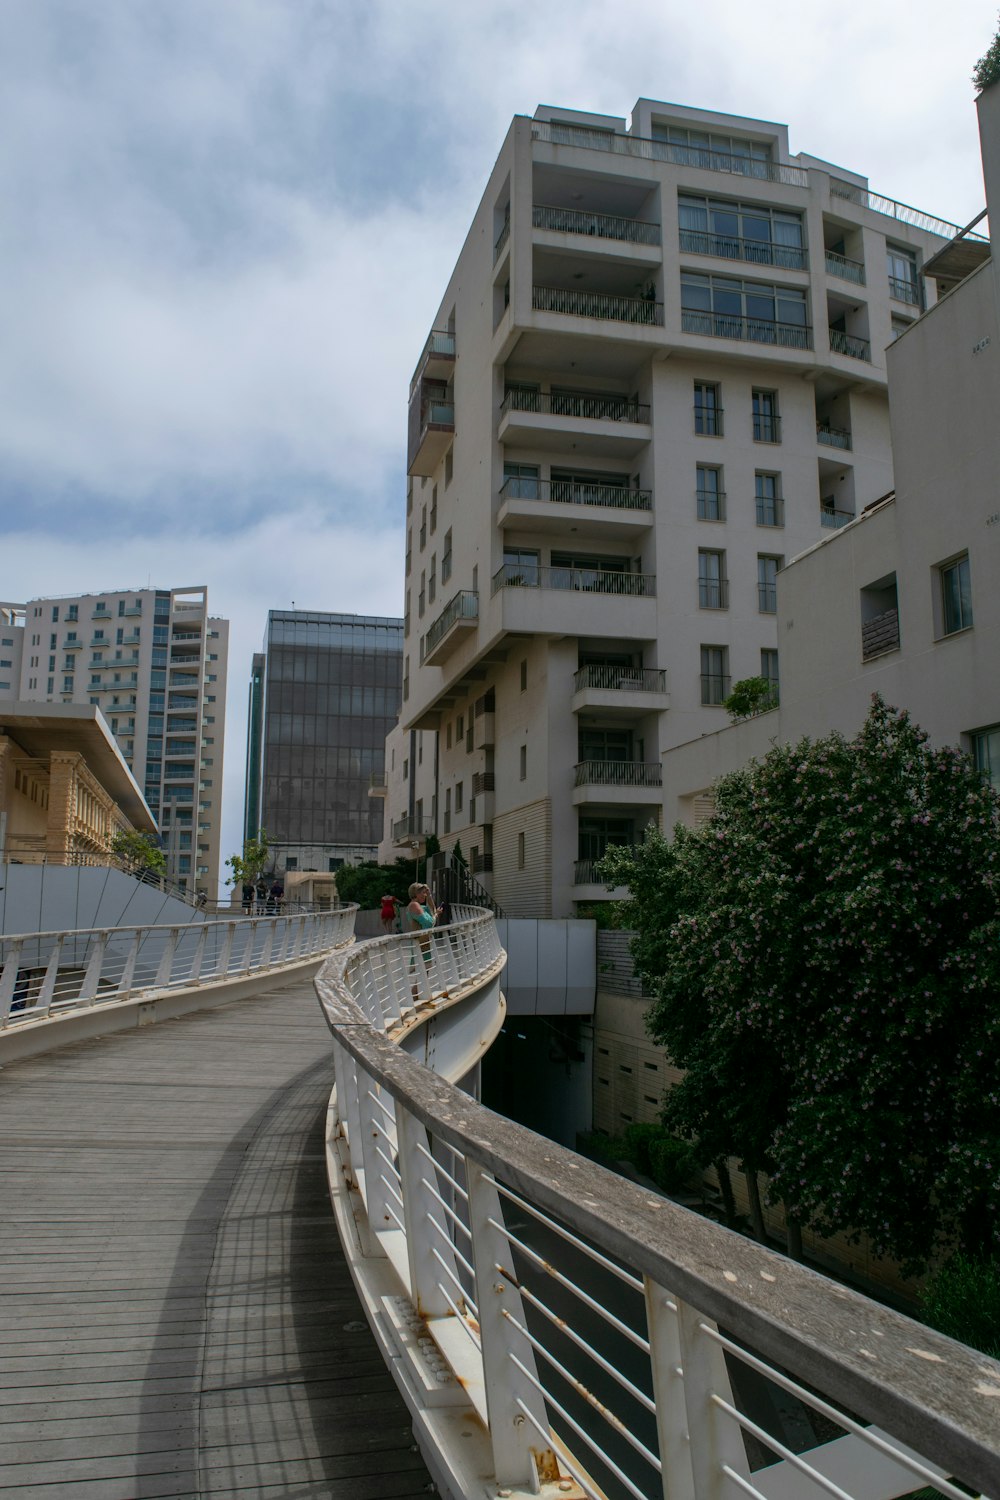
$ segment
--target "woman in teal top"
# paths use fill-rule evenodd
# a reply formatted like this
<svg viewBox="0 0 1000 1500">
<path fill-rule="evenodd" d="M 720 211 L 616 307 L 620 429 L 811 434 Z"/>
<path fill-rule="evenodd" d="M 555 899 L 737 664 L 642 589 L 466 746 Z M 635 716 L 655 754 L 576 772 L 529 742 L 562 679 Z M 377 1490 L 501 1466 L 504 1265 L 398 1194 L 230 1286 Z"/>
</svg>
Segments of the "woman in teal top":
<svg viewBox="0 0 1000 1500">
<path fill-rule="evenodd" d="M 432 929 L 443 908 L 433 906 L 430 889 L 426 884 L 415 882 L 410 885 L 408 889 L 410 900 L 405 912 L 405 930 L 411 932 Z"/>
</svg>

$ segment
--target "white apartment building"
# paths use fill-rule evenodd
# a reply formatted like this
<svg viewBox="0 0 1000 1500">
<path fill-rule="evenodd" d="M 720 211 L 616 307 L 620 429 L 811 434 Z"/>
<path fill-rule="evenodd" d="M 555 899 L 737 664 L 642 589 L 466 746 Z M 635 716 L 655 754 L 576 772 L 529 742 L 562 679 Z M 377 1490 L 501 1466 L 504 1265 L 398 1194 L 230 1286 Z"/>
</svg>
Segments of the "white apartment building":
<svg viewBox="0 0 1000 1500">
<path fill-rule="evenodd" d="M 543 107 L 512 123 L 413 375 L 409 408 L 404 680 L 400 729 L 387 742 L 387 830 L 435 829 L 445 849 L 459 840 L 473 868 L 509 915 L 564 916 L 605 893 L 592 868 L 609 842 L 630 841 L 663 812 L 662 753 L 727 722 L 721 705 L 733 678 L 780 675 L 775 578 L 784 563 L 892 488 L 885 349 L 934 298 L 923 264 L 955 228 L 870 192 L 864 177 L 804 155 L 790 155 L 786 126 L 640 99 L 629 120 Z"/>
<path fill-rule="evenodd" d="M 896 492 L 843 529 L 805 552 L 783 571 L 778 588 L 778 624 L 783 658 L 780 709 L 673 748 L 663 759 L 667 820 L 694 824 L 711 809 L 713 781 L 778 744 L 823 735 L 834 729 L 851 736 L 861 727 L 873 693 L 910 712 L 935 745 L 960 745 L 1000 788 L 1000 265 L 979 235 L 963 235 L 939 252 L 925 268 L 939 288 L 939 301 L 888 351 L 889 389 Z M 987 202 L 1000 206 L 1000 85 L 992 85 L 978 100 Z"/>
<path fill-rule="evenodd" d="M 20 661 L 19 675 L 0 669 L 0 701 L 87 703 L 99 706 L 162 832 L 169 879 L 215 900 L 218 886 L 229 622 L 209 616 L 206 586 L 168 590 L 142 589 L 29 600 L 25 605 L 0 606 L 0 639 L 22 633 L 9 659 L 3 646 L 0 658 Z"/>
</svg>

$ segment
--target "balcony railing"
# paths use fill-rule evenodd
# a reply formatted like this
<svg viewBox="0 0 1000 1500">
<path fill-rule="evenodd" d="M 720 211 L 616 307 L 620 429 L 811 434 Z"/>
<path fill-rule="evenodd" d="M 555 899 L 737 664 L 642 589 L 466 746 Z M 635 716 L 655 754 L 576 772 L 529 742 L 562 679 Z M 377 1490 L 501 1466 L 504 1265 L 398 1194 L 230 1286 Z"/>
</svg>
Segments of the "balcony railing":
<svg viewBox="0 0 1000 1500">
<path fill-rule="evenodd" d="M 650 668 L 637 668 L 614 664 L 588 664 L 578 669 L 574 677 L 574 691 L 581 691 L 588 688 L 617 691 L 663 693 L 667 691 L 667 674 L 664 669 Z"/>
<path fill-rule="evenodd" d="M 784 523 L 784 498 L 776 496 L 765 497 L 755 496 L 756 512 L 756 525 L 763 527 L 782 527 Z"/>
<path fill-rule="evenodd" d="M 824 422 L 817 422 L 817 440 L 820 444 L 844 450 L 850 450 L 852 446 L 852 440 L 850 431 L 834 427 Z"/>
<path fill-rule="evenodd" d="M 648 424 L 650 420 L 650 406 L 626 396 L 578 391 L 543 392 L 525 388 L 512 387 L 506 391 L 501 407 L 501 415 L 514 411 L 593 420 L 604 420 Z"/>
<path fill-rule="evenodd" d="M 873 192 L 865 187 L 830 178 L 830 196 L 846 200 L 947 239 L 951 239 L 961 232 L 961 227 L 894 200 Z M 967 230 L 964 237 L 987 244 L 987 237 Z"/>
<path fill-rule="evenodd" d="M 653 325 L 662 326 L 664 321 L 663 304 L 653 299 L 601 292 L 589 292 L 572 289 L 534 285 L 532 291 L 532 305 L 534 310 L 640 325 Z"/>
<path fill-rule="evenodd" d="M 499 493 L 504 500 L 536 500 L 555 503 L 576 504 L 648 511 L 652 509 L 652 491 L 598 483 L 556 480 L 544 481 L 530 477 L 513 476 L 505 480 Z"/>
<path fill-rule="evenodd" d="M 828 529 L 837 529 L 846 525 L 855 519 L 855 513 L 844 510 L 822 507 L 820 513 L 821 527 Z"/>
<path fill-rule="evenodd" d="M 600 238 L 656 246 L 661 243 L 660 225 L 653 223 L 614 215 L 540 205 L 533 206 L 533 226 L 539 229 L 583 234 Z"/>
<path fill-rule="evenodd" d="M 863 263 L 855 261 L 833 251 L 825 250 L 825 261 L 827 273 L 838 278 L 860 285 L 865 285 L 865 268 Z"/>
<path fill-rule="evenodd" d="M 775 414 L 755 413 L 752 418 L 753 432 L 753 441 L 760 443 L 778 444 L 781 440 L 781 432 L 780 417 Z"/>
<path fill-rule="evenodd" d="M 410 388 L 411 396 L 418 380 L 428 363 L 440 360 L 450 364 L 456 358 L 456 340 L 454 332 L 437 329 L 431 331 L 418 360 Z"/>
<path fill-rule="evenodd" d="M 698 583 L 699 597 L 699 607 L 703 609 L 728 609 L 728 579 L 707 579 L 701 578 Z"/>
<path fill-rule="evenodd" d="M 475 850 L 472 854 L 471 863 L 472 873 L 476 875 L 484 873 L 491 873 L 493 870 L 493 856 L 492 852 L 482 852 Z"/>
<path fill-rule="evenodd" d="M 729 675 L 722 675 L 715 673 L 701 673 L 700 677 L 701 689 L 701 704 L 707 706 L 720 706 L 729 695 L 731 688 L 731 679 Z"/>
<path fill-rule="evenodd" d="M 662 768 L 659 762 L 650 763 L 606 760 L 585 760 L 576 764 L 574 786 L 608 786 L 654 788 L 662 786 Z"/>
<path fill-rule="evenodd" d="M 680 250 L 684 252 L 740 261 L 752 264 L 795 270 L 808 270 L 808 255 L 804 247 L 780 245 L 774 242 L 748 239 L 704 231 L 681 228 L 679 232 Z"/>
<path fill-rule="evenodd" d="M 426 816 L 407 815 L 392 824 L 392 837 L 394 842 L 402 842 L 429 837 L 434 831 L 434 820 Z"/>
<path fill-rule="evenodd" d="M 646 160 L 665 162 L 796 186 L 808 187 L 808 172 L 802 168 L 714 150 L 709 147 L 700 148 L 594 128 L 578 127 L 569 122 L 533 120 L 531 124 L 532 139 L 541 141 L 599 151 Z"/>
<path fill-rule="evenodd" d="M 477 590 L 462 590 L 455 595 L 427 631 L 424 642 L 424 655 L 429 654 L 438 644 L 452 627 L 460 620 L 472 621 L 478 619 L 479 611 L 479 598 Z"/>
<path fill-rule="evenodd" d="M 653 597 L 655 593 L 655 575 L 590 568 L 553 567 L 530 563 L 508 563 L 502 565 L 492 577 L 492 590 L 494 594 L 505 588 L 524 587 L 641 597 Z"/>
<path fill-rule="evenodd" d="M 758 582 L 758 612 L 772 614 L 776 612 L 776 584 L 772 583 Z"/>
<path fill-rule="evenodd" d="M 495 790 L 495 773 L 491 771 L 475 772 L 472 778 L 472 795 L 477 796 L 486 792 L 491 792 Z"/>
<path fill-rule="evenodd" d="M 910 280 L 889 275 L 888 280 L 891 298 L 915 306 L 919 306 L 919 288 Z"/>
<path fill-rule="evenodd" d="M 829 329 L 830 351 L 863 361 L 870 362 L 871 358 L 870 341 L 836 329 Z"/>
<path fill-rule="evenodd" d="M 682 309 L 682 330 L 688 333 L 795 349 L 810 349 L 812 345 L 812 330 L 808 325 L 792 324 L 725 313 L 715 313 L 691 309 Z"/>
<path fill-rule="evenodd" d="M 699 520 L 716 521 L 724 521 L 726 517 L 726 495 L 724 490 L 707 490 L 697 489 L 696 494 L 696 512 Z"/>
<path fill-rule="evenodd" d="M 499 259 L 510 237 L 510 220 L 508 218 L 503 225 L 495 243 L 494 250 L 494 263 Z"/>
<path fill-rule="evenodd" d="M 898 649 L 900 644 L 898 608 L 892 608 L 862 622 L 862 660 L 867 661 L 884 653 Z"/>
</svg>

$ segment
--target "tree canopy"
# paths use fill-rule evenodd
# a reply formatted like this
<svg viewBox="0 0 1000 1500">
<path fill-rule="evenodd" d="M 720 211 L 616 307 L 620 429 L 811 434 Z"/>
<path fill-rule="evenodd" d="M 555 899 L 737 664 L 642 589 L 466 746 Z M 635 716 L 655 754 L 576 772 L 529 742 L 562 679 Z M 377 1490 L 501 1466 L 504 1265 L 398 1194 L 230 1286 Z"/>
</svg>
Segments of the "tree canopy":
<svg viewBox="0 0 1000 1500">
<path fill-rule="evenodd" d="M 164 871 L 166 862 L 163 852 L 150 836 L 135 830 L 118 829 L 110 838 L 109 848 L 112 855 L 129 873 L 138 873 L 148 871 L 158 875 Z"/>
<path fill-rule="evenodd" d="M 602 878 L 631 888 L 626 920 L 639 933 L 632 946 L 638 967 L 656 996 L 648 1026 L 687 1076 L 667 1097 L 666 1121 L 693 1140 L 705 1161 L 730 1153 L 770 1175 L 771 1199 L 782 1199 L 790 1218 L 823 1234 L 866 1232 L 875 1249 L 915 1269 L 949 1246 L 982 1256 L 998 1246 L 1000 1182 L 1000 800 L 962 751 L 930 748 L 921 729 L 876 697 L 862 730 L 851 742 L 838 735 L 782 747 L 717 783 L 715 815 L 698 830 L 677 829 L 672 844 L 652 832 L 639 847 L 609 852 Z"/>
<path fill-rule="evenodd" d="M 351 903 L 356 902 L 363 911 L 378 907 L 384 894 L 393 895 L 404 901 L 408 900 L 408 887 L 414 878 L 414 862 L 400 857 L 393 865 L 384 866 L 372 861 L 362 862 L 355 866 L 345 865 L 336 872 L 337 893 L 341 901 Z"/>
<path fill-rule="evenodd" d="M 258 835 L 245 841 L 242 855 L 233 855 L 225 862 L 232 872 L 226 881 L 226 885 L 254 885 L 265 871 L 270 858 L 270 848 L 267 833 L 261 829 Z"/>
</svg>

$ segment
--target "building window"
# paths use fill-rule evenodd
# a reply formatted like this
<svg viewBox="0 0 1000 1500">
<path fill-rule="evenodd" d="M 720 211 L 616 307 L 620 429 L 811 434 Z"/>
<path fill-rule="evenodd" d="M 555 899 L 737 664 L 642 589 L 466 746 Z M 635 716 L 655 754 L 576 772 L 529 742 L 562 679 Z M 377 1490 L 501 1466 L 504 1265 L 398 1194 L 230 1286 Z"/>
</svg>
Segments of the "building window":
<svg viewBox="0 0 1000 1500">
<path fill-rule="evenodd" d="M 744 261 L 754 264 L 801 270 L 807 267 L 801 214 L 754 204 L 721 201 L 701 196 L 682 194 L 679 199 L 680 250 L 691 253 Z"/>
<path fill-rule="evenodd" d="M 74 679 L 72 675 L 64 676 L 63 693 L 72 693 L 74 686 Z"/>
<path fill-rule="evenodd" d="M 519 753 L 519 779 L 522 781 L 526 780 L 527 770 L 527 750 L 525 745 L 521 745 Z"/>
<path fill-rule="evenodd" d="M 723 410 L 721 402 L 721 388 L 717 383 L 696 382 L 694 386 L 694 422 L 696 434 L 717 437 L 723 436 Z"/>
<path fill-rule="evenodd" d="M 755 490 L 756 524 L 763 527 L 783 527 L 784 519 L 783 500 L 780 495 L 780 474 L 757 471 L 755 475 Z"/>
<path fill-rule="evenodd" d="M 520 691 L 526 691 L 527 685 L 527 660 L 525 659 L 520 662 Z"/>
<path fill-rule="evenodd" d="M 423 617 L 426 607 L 426 574 L 422 571 L 420 581 L 420 587 L 418 595 L 418 616 Z"/>
<path fill-rule="evenodd" d="M 718 522 L 725 520 L 725 496 L 721 469 L 713 466 L 697 465 L 696 470 L 696 496 L 697 516 L 699 520 Z"/>
<path fill-rule="evenodd" d="M 451 751 L 452 745 L 452 725 L 450 720 L 446 727 L 446 749 Z"/>
<path fill-rule="evenodd" d="M 725 552 L 705 549 L 699 549 L 698 558 L 698 581 L 699 607 L 703 609 L 723 609 L 728 607 L 728 584 L 725 574 Z"/>
<path fill-rule="evenodd" d="M 53 623 L 57 623 L 59 619 L 59 605 L 52 606 L 51 617 Z"/>
<path fill-rule="evenodd" d="M 701 667 L 701 701 L 703 705 L 717 706 L 723 703 L 729 692 L 728 659 L 728 649 L 723 646 L 704 646 L 700 647 Z"/>
<path fill-rule="evenodd" d="M 758 555 L 757 561 L 758 583 L 758 608 L 761 613 L 776 613 L 776 577 L 782 563 L 781 557 Z"/>
<path fill-rule="evenodd" d="M 920 298 L 915 253 L 903 247 L 886 244 L 887 268 L 890 295 L 893 299 L 907 303 L 913 306 L 919 306 Z"/>
<path fill-rule="evenodd" d="M 421 521 L 419 533 L 419 548 L 422 552 L 426 544 L 427 534 L 427 508 L 426 505 L 421 508 Z"/>
<path fill-rule="evenodd" d="M 780 424 L 778 410 L 778 392 L 771 390 L 754 389 L 752 393 L 753 435 L 754 442 L 775 443 L 780 442 Z"/>
<path fill-rule="evenodd" d="M 943 634 L 948 635 L 971 627 L 973 623 L 969 559 L 966 555 L 940 568 L 943 628 Z"/>
<path fill-rule="evenodd" d="M 438 501 L 438 489 L 436 484 L 432 490 L 432 496 L 430 512 L 430 533 L 434 535 L 437 525 Z"/>
<path fill-rule="evenodd" d="M 78 618 L 78 605 L 72 604 L 67 607 L 67 612 L 66 617 L 68 621 L 76 621 Z"/>
<path fill-rule="evenodd" d="M 431 559 L 428 577 L 428 602 L 433 603 L 436 597 L 437 577 L 437 560 L 435 554 Z"/>
<path fill-rule="evenodd" d="M 452 571 L 452 531 L 449 527 L 445 534 L 444 538 L 441 562 L 441 581 L 443 585 L 450 579 Z"/>
<path fill-rule="evenodd" d="M 806 350 L 811 347 L 811 332 L 808 326 L 806 293 L 799 289 L 681 271 L 682 328 L 684 332 Z"/>
<path fill-rule="evenodd" d="M 1000 790 L 1000 724 L 973 733 L 970 737 L 972 755 L 976 766 L 987 778 L 993 787 Z"/>
<path fill-rule="evenodd" d="M 456 815 L 462 812 L 463 808 L 464 784 L 460 781 L 455 784 L 454 807 Z"/>
<path fill-rule="evenodd" d="M 444 480 L 446 488 L 451 483 L 453 476 L 453 453 L 451 449 L 445 454 Z"/>
<path fill-rule="evenodd" d="M 773 706 L 777 706 L 779 702 L 779 679 L 778 650 L 771 648 L 761 648 L 760 655 L 760 675 L 768 683 L 770 691 L 770 701 Z"/>
<path fill-rule="evenodd" d="M 519 832 L 517 836 L 517 868 L 522 871 L 525 867 L 525 836 L 524 832 Z"/>
</svg>

